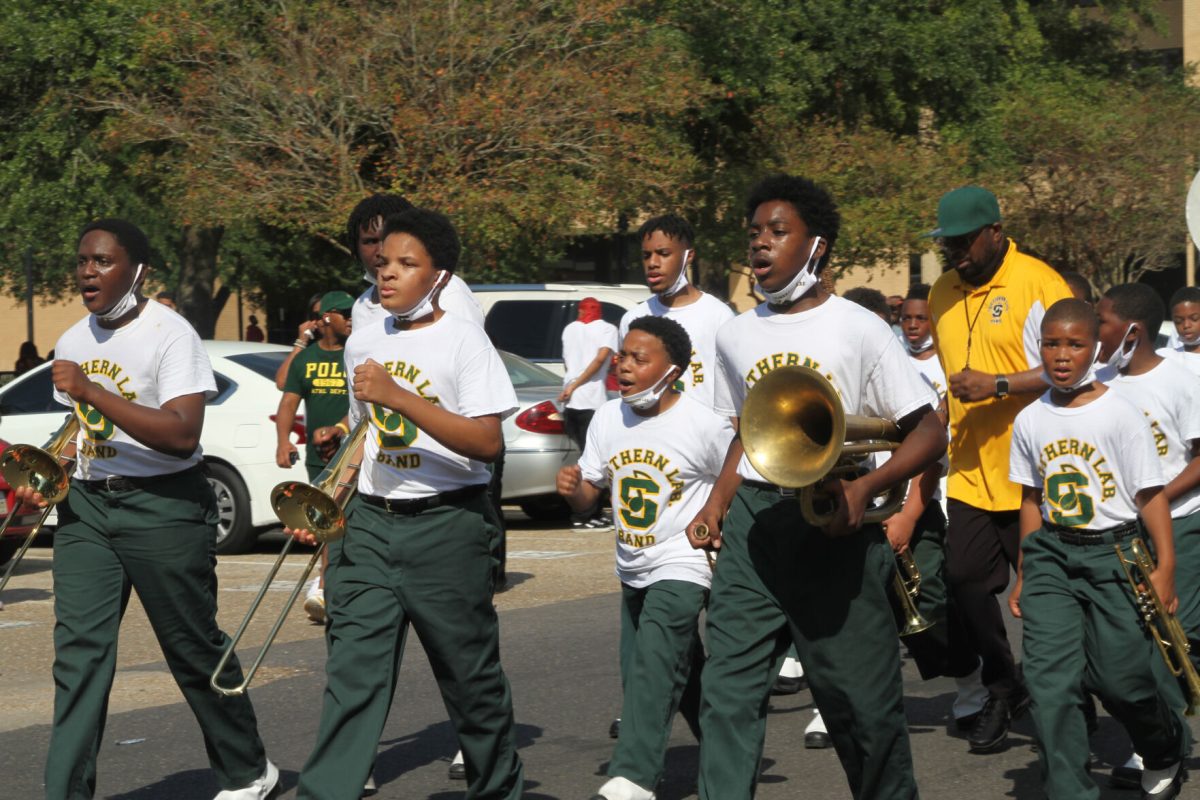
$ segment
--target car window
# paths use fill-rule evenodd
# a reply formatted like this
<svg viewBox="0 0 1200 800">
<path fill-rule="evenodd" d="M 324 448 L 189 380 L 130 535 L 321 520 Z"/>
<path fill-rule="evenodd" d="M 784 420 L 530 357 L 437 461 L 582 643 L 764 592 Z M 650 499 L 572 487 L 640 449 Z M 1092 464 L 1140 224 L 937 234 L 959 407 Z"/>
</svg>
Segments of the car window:
<svg viewBox="0 0 1200 800">
<path fill-rule="evenodd" d="M 524 359 L 507 352 L 499 352 L 514 388 L 519 389 L 531 386 L 560 386 L 563 380 L 555 374 Z"/>
<path fill-rule="evenodd" d="M 269 351 L 263 352 L 243 353 L 223 356 L 228 360 L 240 365 L 273 382 L 277 371 L 287 355 L 287 351 Z"/>
<path fill-rule="evenodd" d="M 560 360 L 562 356 L 561 332 L 567 321 L 575 317 L 567 315 L 574 307 L 574 303 L 555 299 L 541 300 L 503 300 L 496 302 L 488 312 L 485 323 L 485 329 L 497 349 L 514 353 L 527 359 L 542 360 Z"/>
<path fill-rule="evenodd" d="M 611 303 L 601 301 L 601 311 L 603 319 L 616 327 L 620 328 L 620 322 L 626 311 L 626 309 L 618 305 Z"/>
<path fill-rule="evenodd" d="M 54 401 L 50 368 L 45 368 L 37 371 L 18 383 L 10 384 L 0 394 L 0 415 L 16 415 L 62 411 L 66 408 Z"/>
</svg>

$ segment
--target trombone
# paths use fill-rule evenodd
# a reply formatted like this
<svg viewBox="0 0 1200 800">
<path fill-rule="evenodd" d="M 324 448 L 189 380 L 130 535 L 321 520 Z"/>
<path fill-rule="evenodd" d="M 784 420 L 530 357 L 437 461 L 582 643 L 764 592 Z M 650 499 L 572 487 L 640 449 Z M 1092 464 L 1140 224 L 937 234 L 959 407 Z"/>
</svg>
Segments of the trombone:
<svg viewBox="0 0 1200 800">
<path fill-rule="evenodd" d="M 75 439 L 80 427 L 77 416 L 71 412 L 43 448 L 25 444 L 17 444 L 9 447 L 0 458 L 0 473 L 13 489 L 29 488 L 42 495 L 46 505 L 38 519 L 11 560 L 0 582 L 0 593 L 5 588 L 16 568 L 49 516 L 52 509 L 66 497 L 69 490 L 70 468 L 76 458 Z M 23 504 L 17 501 L 9 512 L 0 529 L 0 537 L 7 529 Z"/>
<path fill-rule="evenodd" d="M 361 465 L 363 446 L 369 423 L 365 415 L 345 440 L 312 485 L 299 481 L 284 481 L 273 488 L 271 502 L 277 516 L 284 526 L 293 530 L 306 529 L 320 542 L 268 634 L 256 658 L 245 673 L 241 682 L 232 686 L 221 686 L 219 678 L 257 611 L 295 541 L 294 537 L 289 537 L 237 630 L 210 677 L 210 688 L 224 696 L 238 696 L 244 694 L 277 636 L 306 581 L 322 555 L 328 543 L 345 536 L 345 508 L 356 490 L 358 472 Z"/>
<path fill-rule="evenodd" d="M 923 617 L 916 605 L 915 601 L 920 592 L 921 576 L 919 569 L 910 551 L 906 550 L 896 554 L 897 568 L 893 576 L 893 589 L 899 601 L 904 618 L 904 625 L 898 636 L 905 637 L 922 632 L 932 627 L 934 623 Z"/>
<path fill-rule="evenodd" d="M 839 396 L 830 382 L 818 372 L 808 367 L 786 366 L 771 370 L 751 388 L 744 403 L 740 423 L 740 436 L 748 460 L 765 479 L 781 487 L 802 489 L 797 497 L 805 520 L 815 527 L 826 527 L 832 522 L 833 512 L 820 513 L 816 510 L 817 484 L 826 478 L 862 474 L 859 458 L 875 452 L 895 450 L 901 438 L 899 428 L 891 421 L 881 418 L 846 414 Z M 904 502 L 906 482 L 899 482 L 882 495 L 883 503 L 867 509 L 863 522 L 882 522 L 894 514 Z"/>
<path fill-rule="evenodd" d="M 1141 538 L 1134 537 L 1129 544 L 1131 559 L 1125 556 L 1119 543 L 1114 546 L 1118 560 L 1133 590 L 1135 604 L 1171 674 L 1179 680 L 1183 686 L 1187 702 L 1185 715 L 1194 716 L 1200 703 L 1200 678 L 1189 657 L 1190 645 L 1181 625 L 1175 615 L 1168 613 L 1149 577 L 1156 567 Z M 1135 578 L 1134 569 L 1138 574 Z"/>
</svg>

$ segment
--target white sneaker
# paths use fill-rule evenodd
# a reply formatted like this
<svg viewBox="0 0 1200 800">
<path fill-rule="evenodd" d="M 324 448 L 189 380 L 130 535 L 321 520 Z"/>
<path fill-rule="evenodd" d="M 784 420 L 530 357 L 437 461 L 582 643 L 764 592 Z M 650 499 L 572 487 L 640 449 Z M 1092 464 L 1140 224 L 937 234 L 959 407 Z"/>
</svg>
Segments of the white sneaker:
<svg viewBox="0 0 1200 800">
<path fill-rule="evenodd" d="M 367 778 L 364 784 L 363 791 L 361 796 L 366 797 L 375 795 L 378 791 L 376 782 L 372 773 Z"/>
<path fill-rule="evenodd" d="M 800 661 L 789 656 L 785 658 L 779 673 L 779 677 L 792 678 L 799 678 L 804 676 L 804 671 Z"/>
<path fill-rule="evenodd" d="M 267 760 L 266 768 L 262 776 L 247 786 L 239 789 L 221 791 L 213 800 L 264 800 L 272 795 L 277 786 L 279 779 L 279 771 L 273 763 Z"/>
<path fill-rule="evenodd" d="M 323 624 L 326 618 L 325 603 L 323 590 L 320 586 L 320 575 L 309 582 L 303 607 L 306 614 L 315 623 Z"/>
<path fill-rule="evenodd" d="M 1163 793 L 1179 779 L 1182 768 L 1182 762 L 1178 762 L 1165 769 L 1157 770 L 1143 769 L 1141 784 L 1144 795 L 1152 797 L 1158 794 Z M 1176 797 L 1173 793 L 1170 797 Z"/>
<path fill-rule="evenodd" d="M 955 679 L 957 693 L 952 705 L 952 714 L 955 720 L 959 720 L 970 717 L 981 712 L 988 699 L 989 694 L 987 688 L 981 683 L 981 667 L 977 669 L 967 676 Z"/>
<path fill-rule="evenodd" d="M 622 777 L 613 777 L 604 784 L 597 793 L 597 797 L 603 798 L 603 800 L 656 800 L 655 794 Z"/>
</svg>

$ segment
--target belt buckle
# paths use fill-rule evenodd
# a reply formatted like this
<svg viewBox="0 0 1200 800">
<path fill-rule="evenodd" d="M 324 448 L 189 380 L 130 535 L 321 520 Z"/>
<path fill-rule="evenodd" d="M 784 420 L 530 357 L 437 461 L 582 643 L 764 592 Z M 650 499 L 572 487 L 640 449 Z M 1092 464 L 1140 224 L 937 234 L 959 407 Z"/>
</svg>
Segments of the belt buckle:
<svg viewBox="0 0 1200 800">
<path fill-rule="evenodd" d="M 119 485 L 123 480 L 123 476 L 111 475 L 103 479 L 103 489 L 108 492 L 113 492 L 120 491 Z"/>
<path fill-rule="evenodd" d="M 796 495 L 796 488 L 777 486 L 777 489 L 780 496 L 784 498 L 794 498 Z"/>
</svg>

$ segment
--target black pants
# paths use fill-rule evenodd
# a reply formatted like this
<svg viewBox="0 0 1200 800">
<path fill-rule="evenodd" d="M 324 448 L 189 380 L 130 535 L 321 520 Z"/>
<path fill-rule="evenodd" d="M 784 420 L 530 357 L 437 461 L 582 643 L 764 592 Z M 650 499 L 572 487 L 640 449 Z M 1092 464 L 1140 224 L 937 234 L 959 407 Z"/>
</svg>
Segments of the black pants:
<svg viewBox="0 0 1200 800">
<path fill-rule="evenodd" d="M 564 428 L 566 434 L 582 453 L 586 443 L 587 432 L 595 412 L 595 409 L 577 409 L 565 408 L 564 413 Z M 597 506 L 582 512 L 572 513 L 571 517 L 574 522 L 585 522 L 593 517 L 601 503 Z"/>
<path fill-rule="evenodd" d="M 1013 692 L 1019 680 L 997 595 L 1008 588 L 1010 573 L 1017 565 L 1019 541 L 1018 511 L 987 511 L 950 498 L 947 504 L 949 520 L 947 542 L 947 577 L 953 597 L 966 628 L 967 645 L 982 659 L 982 682 L 993 696 L 1005 698 Z"/>
</svg>

